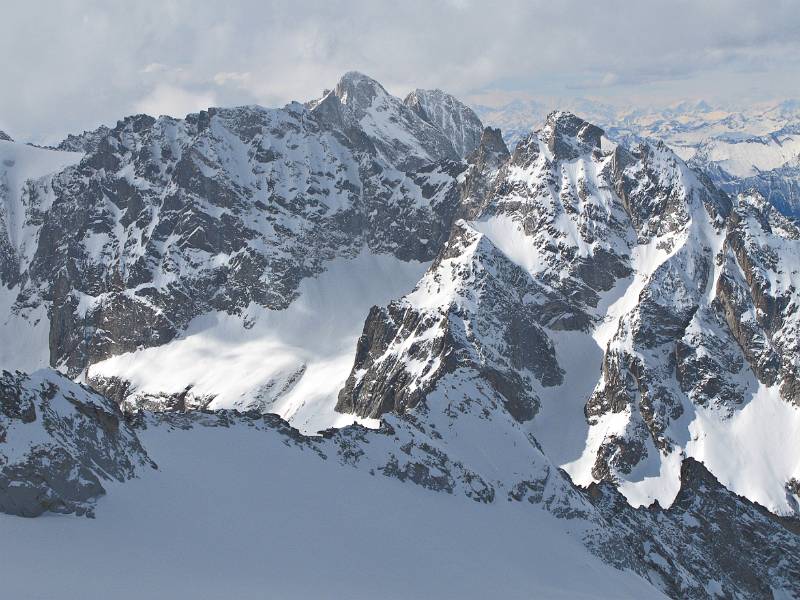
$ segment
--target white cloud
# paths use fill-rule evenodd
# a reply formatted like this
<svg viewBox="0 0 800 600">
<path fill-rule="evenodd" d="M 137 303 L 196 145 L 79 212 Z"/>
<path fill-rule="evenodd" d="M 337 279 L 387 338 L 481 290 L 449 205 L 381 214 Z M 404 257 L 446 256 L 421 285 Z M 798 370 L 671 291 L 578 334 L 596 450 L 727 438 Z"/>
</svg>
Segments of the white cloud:
<svg viewBox="0 0 800 600">
<path fill-rule="evenodd" d="M 213 80 L 217 85 L 222 86 L 230 84 L 246 87 L 252 84 L 252 75 L 248 72 L 237 72 L 221 72 L 217 73 L 213 76 Z"/>
<path fill-rule="evenodd" d="M 208 93 L 194 93 L 184 89 L 167 84 L 157 85 L 145 98 L 135 104 L 134 109 L 135 113 L 143 113 L 155 116 L 166 115 L 181 118 L 190 113 L 200 111 L 217 104 L 215 97 Z"/>
<path fill-rule="evenodd" d="M 579 94 L 634 97 L 646 94 L 669 101 L 689 96 L 800 96 L 800 12 L 793 0 L 622 1 L 586 2 L 579 0 L 509 0 L 489 3 L 460 0 L 239 0 L 195 2 L 188 0 L 143 0 L 133 3 L 111 3 L 100 0 L 77 0 L 51 3 L 20 2 L 4 7 L 0 27 L 0 118 L 16 137 L 34 139 L 114 122 L 138 107 L 183 112 L 204 103 L 231 105 L 255 102 L 270 105 L 313 98 L 346 70 L 357 69 L 376 77 L 391 91 L 400 95 L 415 87 L 439 87 L 463 96 L 516 93 L 533 96 Z"/>
</svg>

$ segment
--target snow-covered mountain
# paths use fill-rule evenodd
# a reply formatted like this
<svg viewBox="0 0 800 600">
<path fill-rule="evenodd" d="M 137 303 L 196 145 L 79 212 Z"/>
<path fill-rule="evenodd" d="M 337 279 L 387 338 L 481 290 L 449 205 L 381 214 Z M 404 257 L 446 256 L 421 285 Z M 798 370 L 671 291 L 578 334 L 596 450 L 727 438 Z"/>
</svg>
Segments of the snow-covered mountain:
<svg viewBox="0 0 800 600">
<path fill-rule="evenodd" d="M 444 133 L 451 142 L 459 157 L 465 158 L 478 147 L 483 129 L 483 124 L 473 110 L 454 97 L 440 90 L 427 90 L 417 89 L 409 94 L 403 102 L 415 111 L 418 115 Z"/>
<path fill-rule="evenodd" d="M 502 128 L 507 143 L 512 147 L 532 129 L 540 127 L 550 111 L 549 106 L 565 108 L 602 127 L 610 138 L 625 143 L 633 143 L 642 139 L 661 140 L 695 168 L 704 171 L 717 186 L 734 195 L 755 189 L 783 213 L 793 218 L 800 218 L 800 149 L 797 142 L 800 119 L 800 102 L 791 100 L 775 104 L 757 104 L 741 108 L 714 106 L 704 101 L 692 102 L 687 101 L 663 108 L 635 108 L 611 105 L 587 99 L 572 99 L 547 103 L 530 100 L 518 100 L 496 107 L 480 106 L 475 109 L 487 124 Z"/>
<path fill-rule="evenodd" d="M 797 311 L 800 270 L 800 228 L 756 192 L 731 196 L 660 141 L 614 141 L 601 128 L 567 111 L 552 112 L 509 151 L 500 130 L 483 126 L 475 113 L 445 92 L 417 90 L 402 101 L 361 73 L 349 73 L 318 99 L 281 108 L 215 108 L 180 119 L 137 115 L 108 128 L 69 137 L 56 151 L 0 141 L 1 365 L 0 477 L 0 508 L 19 515 L 48 509 L 95 514 L 97 525 L 69 526 L 72 538 L 100 565 L 113 560 L 90 550 L 94 539 L 127 539 L 139 550 L 189 536 L 191 522 L 210 521 L 212 531 L 224 529 L 214 505 L 227 505 L 225 544 L 255 549 L 268 536 L 283 547 L 267 553 L 276 573 L 331 572 L 329 541 L 309 559 L 292 539 L 343 538 L 347 564 L 374 565 L 370 573 L 396 583 L 395 557 L 412 554 L 440 521 L 459 570 L 479 555 L 464 546 L 512 530 L 518 543 L 496 545 L 463 587 L 417 577 L 410 588 L 392 584 L 384 596 L 482 597 L 501 588 L 511 597 L 791 597 L 800 595 L 800 482 L 800 355 Z M 288 595 L 318 592 L 374 597 L 373 584 L 357 585 L 345 569 L 323 581 L 280 581 Z M 390 556 L 375 567 L 375 550 L 355 541 L 377 506 L 395 518 Z M 22 559 L 52 545 L 49 531 L 36 528 L 17 555 Z M 518 562 L 524 547 L 552 557 L 535 567 Z M 37 460 L 43 450 L 70 460 L 71 478 L 54 460 Z M 293 505 L 306 520 L 294 530 L 282 520 Z M 456 533 L 464 519 L 480 521 L 474 537 Z M 502 565 L 513 575 L 499 588 L 492 575 Z M 187 508 L 195 488 L 207 504 Z M 229 559 L 216 559 L 228 573 L 238 571 Z M 14 532 L 25 527 L 3 516 Z"/>
<path fill-rule="evenodd" d="M 88 151 L 79 163 L 9 194 L 4 217 L 14 220 L 3 282 L 7 285 L 8 337 L 25 318 L 48 342 L 23 357 L 15 350 L 6 360 L 28 370 L 48 364 L 80 377 L 97 362 L 128 353 L 143 354 L 132 364 L 128 357 L 89 370 L 88 376 L 106 379 L 103 389 L 122 401 L 120 386 L 134 383 L 141 402 L 202 406 L 229 407 L 260 403 L 289 416 L 310 400 L 309 391 L 333 399 L 346 374 L 365 311 L 412 286 L 445 239 L 459 200 L 454 177 L 462 168 L 448 139 L 371 79 L 348 73 L 336 88 L 310 108 L 297 103 L 275 111 L 254 107 L 209 110 L 182 120 L 136 116 L 121 121 L 115 128 L 72 138 L 69 147 Z M 235 359 L 210 365 L 202 359 L 209 342 L 226 339 L 252 358 L 269 351 L 274 360 L 256 367 Z M 153 386 L 135 377 L 147 360 L 164 366 L 171 376 L 145 369 L 158 382 L 155 396 L 148 396 Z M 168 361 L 142 350 L 173 342 Z M 321 337 L 308 336 L 302 326 L 313 327 L 307 315 L 315 314 Z M 40 151 L 46 155 L 77 161 L 79 154 Z M 236 362 L 243 379 L 231 378 L 228 364 Z M 341 301 L 339 312 L 325 309 L 333 296 Z M 299 384 L 297 401 L 285 397 Z M 25 220 L 14 216 L 25 213 L 36 216 Z"/>
<path fill-rule="evenodd" d="M 708 140 L 698 146 L 691 160 L 692 166 L 706 172 L 719 187 L 732 194 L 747 193 L 755 190 L 782 213 L 795 219 L 800 218 L 800 117 L 793 124 L 764 136 L 722 136 Z"/>
</svg>

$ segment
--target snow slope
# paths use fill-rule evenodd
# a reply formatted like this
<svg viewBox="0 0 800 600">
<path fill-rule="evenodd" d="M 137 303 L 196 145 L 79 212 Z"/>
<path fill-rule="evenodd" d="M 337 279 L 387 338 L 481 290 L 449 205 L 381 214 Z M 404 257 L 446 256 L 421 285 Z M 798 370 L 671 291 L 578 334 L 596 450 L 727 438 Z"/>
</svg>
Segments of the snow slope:
<svg viewBox="0 0 800 600">
<path fill-rule="evenodd" d="M 364 316 L 374 304 L 382 304 L 411 288 L 427 267 L 427 263 L 405 262 L 390 255 L 375 255 L 363 252 L 355 259 L 337 259 L 328 264 L 322 275 L 301 282 L 298 298 L 285 310 L 272 310 L 252 304 L 241 316 L 217 312 L 197 317 L 179 337 L 168 344 L 112 357 L 89 368 L 88 379 L 119 377 L 132 383 L 130 402 L 138 403 L 148 395 L 177 394 L 190 387 L 191 402 L 213 408 L 258 409 L 279 414 L 301 430 L 310 434 L 331 426 L 342 426 L 353 422 L 354 417 L 333 412 L 337 396 L 352 366 L 358 338 L 361 334 Z"/>
<path fill-rule="evenodd" d="M 479 504 L 463 497 L 437 493 L 320 459 L 309 450 L 287 445 L 277 436 L 257 429 L 235 426 L 168 430 L 157 426 L 141 432 L 141 439 L 160 468 L 124 485 L 114 486 L 100 502 L 95 519 L 48 517 L 30 520 L 0 515 L 0 572 L 4 594 L 17 600 L 56 598 L 68 600 L 163 598 L 302 598 L 395 599 L 418 598 L 457 599 L 484 598 L 642 599 L 665 597 L 633 573 L 615 570 L 590 554 L 579 540 L 580 526 L 571 533 L 571 522 L 557 519 L 539 507 L 524 503 Z M 31 565 L 36 565 L 42 576 L 31 577 Z"/>
<path fill-rule="evenodd" d="M 49 190 L 49 176 L 79 161 L 84 154 L 39 148 L 10 141 L 0 140 L 0 270 L 16 256 L 22 260 L 29 259 L 35 250 L 38 231 L 26 224 L 26 212 L 33 210 L 26 185 L 28 181 L 43 178 L 42 189 Z M 17 299 L 18 287 L 15 282 L 6 286 L 0 284 L 0 339 L 9 343 L 0 343 L 0 366 L 13 366 L 28 372 L 49 364 L 48 334 L 49 322 L 46 310 L 43 306 L 12 307 Z M 45 209 L 49 199 L 45 197 L 43 206 L 38 208 Z"/>
<path fill-rule="evenodd" d="M 731 138 L 713 139 L 700 146 L 696 158 L 702 156 L 703 162 L 716 164 L 726 172 L 738 178 L 743 178 L 755 175 L 762 171 L 774 170 L 789 163 L 796 164 L 800 163 L 800 134 L 789 132 L 778 131 L 769 136 L 757 137 L 749 137 L 742 139 Z"/>
</svg>

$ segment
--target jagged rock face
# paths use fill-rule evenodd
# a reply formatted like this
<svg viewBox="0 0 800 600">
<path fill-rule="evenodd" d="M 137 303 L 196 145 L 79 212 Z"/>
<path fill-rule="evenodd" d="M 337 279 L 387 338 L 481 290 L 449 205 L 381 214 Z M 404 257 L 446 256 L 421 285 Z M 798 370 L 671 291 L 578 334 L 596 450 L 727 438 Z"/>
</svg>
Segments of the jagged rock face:
<svg viewBox="0 0 800 600">
<path fill-rule="evenodd" d="M 553 156 L 561 160 L 573 160 L 586 153 L 600 148 L 603 131 L 598 127 L 589 123 L 570 113 L 554 112 L 549 115 L 543 128 L 540 136 Z"/>
<path fill-rule="evenodd" d="M 402 299 L 370 311 L 352 370 L 336 409 L 371 417 L 430 405 L 429 398 L 444 378 L 466 365 L 469 379 L 498 394 L 499 404 L 523 423 L 563 386 L 571 395 L 587 381 L 584 412 L 589 431 L 579 447 L 564 453 L 582 456 L 567 466 L 581 484 L 604 479 L 624 484 L 631 490 L 650 477 L 673 482 L 650 495 L 668 504 L 674 495 L 680 454 L 716 457 L 727 433 L 704 431 L 716 422 L 723 431 L 753 414 L 750 403 L 768 402 L 758 386 L 779 386 L 783 397 L 792 403 L 796 397 L 796 336 L 794 328 L 796 228 L 785 218 L 754 212 L 751 202 L 740 198 L 734 205 L 703 176 L 693 172 L 663 144 L 641 143 L 630 149 L 606 143 L 600 130 L 570 114 L 553 112 L 544 128 L 521 141 L 511 157 L 506 157 L 489 129 L 461 180 L 461 217 L 465 217 L 415 290 Z M 784 486 L 795 474 L 786 462 L 773 482 L 752 496 L 780 511 L 791 511 L 791 502 L 782 500 Z M 597 346 L 599 358 L 568 371 L 555 349 L 564 343 L 584 353 Z M 743 461 L 774 461 L 776 449 L 755 443 L 751 450 L 740 449 Z M 534 364 L 521 357 L 543 354 L 551 358 Z M 521 334 L 503 330 L 500 323 L 517 323 Z M 725 469 L 718 459 L 712 458 L 713 469 Z M 697 436 L 708 436 L 710 440 L 698 445 Z M 727 472 L 726 483 L 737 477 Z"/>
<path fill-rule="evenodd" d="M 530 420 L 536 413 L 539 401 L 534 390 L 536 385 L 552 386 L 561 383 L 563 374 L 555 359 L 552 345 L 538 320 L 547 293 L 518 266 L 511 262 L 482 235 L 460 221 L 440 255 L 412 293 L 384 309 L 376 307 L 371 311 L 359 342 L 353 371 L 340 395 L 337 410 L 375 418 L 387 412 L 402 412 L 415 406 L 438 386 L 443 377 L 457 372 L 466 379 L 484 381 L 512 417 L 521 422 Z"/>
<path fill-rule="evenodd" d="M 799 253 L 800 227 L 782 215 L 759 195 L 740 196 L 729 221 L 726 245 L 728 251 L 723 273 L 718 283 L 718 299 L 732 332 L 760 381 L 767 385 L 779 384 L 782 397 L 800 407 L 800 387 L 798 381 L 799 324 L 796 316 L 798 300 L 797 288 L 800 277 Z"/>
<path fill-rule="evenodd" d="M 735 597 L 740 598 L 771 598 L 780 593 L 796 594 L 800 569 L 795 552 L 798 536 L 791 523 L 787 524 L 757 505 L 730 492 L 700 463 L 690 458 L 681 463 L 680 490 L 671 508 L 663 509 L 656 504 L 648 508 L 631 509 L 616 489 L 606 484 L 590 487 L 588 495 L 608 522 L 607 536 L 598 535 L 589 543 L 600 556 L 621 568 L 630 568 L 644 576 L 673 598 Z"/>
<path fill-rule="evenodd" d="M 105 126 L 101 126 L 97 129 L 92 131 L 86 131 L 81 134 L 70 134 L 56 147 L 60 150 L 75 152 L 91 153 L 96 151 L 108 136 L 112 134 L 112 129 Z"/>
<path fill-rule="evenodd" d="M 671 233 L 676 233 L 685 228 L 690 219 L 689 204 L 693 200 L 686 195 L 696 193 L 703 196 L 700 200 L 707 206 L 712 216 L 726 215 L 729 209 L 729 201 L 708 185 L 697 185 L 693 190 L 685 182 L 688 178 L 687 169 L 677 157 L 662 142 L 654 145 L 639 144 L 629 151 L 618 145 L 614 155 L 615 188 L 625 207 L 637 232 L 640 243 Z"/>
<path fill-rule="evenodd" d="M 461 201 L 459 216 L 466 219 L 472 219 L 482 214 L 491 202 L 495 182 L 499 173 L 510 157 L 509 152 L 503 140 L 500 130 L 486 127 L 481 135 L 479 145 L 468 157 L 469 168 L 464 174 L 461 183 Z"/>
<path fill-rule="evenodd" d="M 14 140 L 5 132 L 1 130 L 0 131 L 0 141 L 9 141 L 13 142 Z"/>
<path fill-rule="evenodd" d="M 660 253 L 630 312 L 621 317 L 606 349 L 601 380 L 587 403 L 586 413 L 592 427 L 606 431 L 596 453 L 592 474 L 596 479 L 629 477 L 646 458 L 673 453 L 685 440 L 685 430 L 676 424 L 683 416 L 692 414 L 695 406 L 712 407 L 729 416 L 743 403 L 747 387 L 747 366 L 727 321 L 713 298 L 723 257 L 724 223 L 730 212 L 729 200 L 685 168 L 662 144 L 652 148 L 638 148 L 630 155 L 617 148 L 617 167 L 621 174 L 618 192 L 630 214 L 640 242 Z M 638 168 L 629 165 L 632 154 L 643 158 Z"/>
<path fill-rule="evenodd" d="M 626 478 L 649 456 L 668 455 L 685 443 L 686 431 L 678 422 L 701 407 L 714 409 L 722 421 L 732 417 L 752 399 L 754 385 L 777 386 L 783 399 L 797 404 L 797 325 L 795 319 L 798 229 L 762 199 L 739 197 L 730 211 L 723 205 L 708 202 L 708 195 L 689 221 L 681 244 L 652 274 L 638 298 L 638 307 L 621 319 L 615 336 L 611 339 L 603 363 L 603 377 L 585 408 L 591 424 L 606 431 L 593 470 L 594 478 Z M 624 415 L 618 428 L 608 426 L 613 414 Z M 720 225 L 720 215 L 727 215 L 724 230 Z"/>
<path fill-rule="evenodd" d="M 512 157 L 498 176 L 490 201 L 476 220 L 476 228 L 490 235 L 499 248 L 527 270 L 529 274 L 561 297 L 561 306 L 552 308 L 551 327 L 564 329 L 588 329 L 593 321 L 592 313 L 601 292 L 610 289 L 616 280 L 631 273 L 627 255 L 632 242 L 626 213 L 610 192 L 614 185 L 614 156 L 600 149 L 601 130 L 567 113 L 552 113 L 542 131 L 531 134 L 518 145 Z"/>
<path fill-rule="evenodd" d="M 4 238 L 3 284 L 17 288 L 17 305 L 46 306 L 50 317 L 50 362 L 74 375 L 105 357 L 168 342 L 195 316 L 214 310 L 237 314 L 251 303 L 280 310 L 294 300 L 300 280 L 320 273 L 332 258 L 356 256 L 359 252 L 390 253 L 403 260 L 431 261 L 447 236 L 458 206 L 457 176 L 464 170 L 446 136 L 365 76 L 347 74 L 334 91 L 310 108 L 294 103 L 276 111 L 253 107 L 207 110 L 182 120 L 136 116 L 121 121 L 116 127 L 69 138 L 62 147 L 88 152 L 79 164 L 58 173 L 51 181 L 30 183 L 21 196 L 29 216 L 25 224 L 35 248 L 14 247 Z"/>
<path fill-rule="evenodd" d="M 42 370 L 31 375 L 3 370 L 0 379 L 0 511 L 11 514 L 32 517 L 47 511 L 66 513 L 91 514 L 96 499 L 105 493 L 102 481 L 126 481 L 151 466 L 151 462 L 117 406 L 108 399 L 73 383 L 59 374 Z"/>
<path fill-rule="evenodd" d="M 425 119 L 400 100 L 391 95 L 376 81 L 360 73 L 350 72 L 343 76 L 331 94 L 350 110 L 361 128 L 371 140 L 378 152 L 386 161 L 403 169 L 413 169 L 427 163 L 445 159 L 457 160 L 459 156 L 452 139 L 448 137 L 449 132 L 438 128 L 437 123 Z"/>
<path fill-rule="evenodd" d="M 417 113 L 421 118 L 435 126 L 439 130 L 443 132 L 452 143 L 455 151 L 460 158 L 465 158 L 475 151 L 480 143 L 483 130 L 483 125 L 474 111 L 449 94 L 439 90 L 429 90 L 417 89 L 409 94 L 403 102 Z"/>
</svg>

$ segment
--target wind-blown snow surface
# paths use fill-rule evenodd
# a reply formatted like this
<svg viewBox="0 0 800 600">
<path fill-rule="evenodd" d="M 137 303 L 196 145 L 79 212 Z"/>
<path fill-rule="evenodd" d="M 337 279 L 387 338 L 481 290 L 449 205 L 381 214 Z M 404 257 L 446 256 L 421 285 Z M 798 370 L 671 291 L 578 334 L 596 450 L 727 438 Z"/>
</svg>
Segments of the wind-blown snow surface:
<svg viewBox="0 0 800 600">
<path fill-rule="evenodd" d="M 375 255 L 364 252 L 354 259 L 334 259 L 322 274 L 301 282 L 298 298 L 285 310 L 270 310 L 253 304 L 240 316 L 218 312 L 204 315 L 194 320 L 179 338 L 165 345 L 116 356 L 89 367 L 89 378 L 119 377 L 131 382 L 134 396 L 180 393 L 189 388 L 192 397 L 198 400 L 213 398 L 207 408 L 254 408 L 279 414 L 305 433 L 314 433 L 325 428 L 350 424 L 355 417 L 334 412 L 338 391 L 342 388 L 352 366 L 357 342 L 363 327 L 363 319 L 373 305 L 382 304 L 410 289 L 428 267 L 426 263 L 404 262 L 391 255 Z M 363 424 L 376 424 L 376 420 L 360 419 Z"/>
<path fill-rule="evenodd" d="M 774 483 L 788 480 L 792 475 L 800 472 L 800 409 L 781 398 L 777 388 L 758 385 L 750 401 L 728 419 L 721 420 L 712 409 L 699 409 L 689 428 L 691 438 L 686 447 L 686 454 L 702 460 L 711 471 L 720 474 L 718 478 L 728 488 L 777 512 L 788 512 L 787 494 Z"/>
<path fill-rule="evenodd" d="M 151 427 L 141 432 L 141 440 L 160 468 L 123 485 L 108 485 L 108 495 L 99 501 L 96 519 L 48 516 L 33 520 L 0 515 L 0 571 L 4 596 L 18 600 L 53 598 L 68 600 L 163 598 L 326 598 L 371 599 L 576 598 L 664 598 L 662 594 L 631 573 L 615 570 L 590 554 L 580 541 L 580 525 L 557 519 L 542 508 L 525 503 L 480 504 L 463 497 L 433 492 L 321 459 L 310 450 L 286 445 L 281 437 L 239 425 L 231 427 L 197 427 L 187 430 Z M 31 578 L 31 565 L 36 565 L 45 576 Z"/>
</svg>

